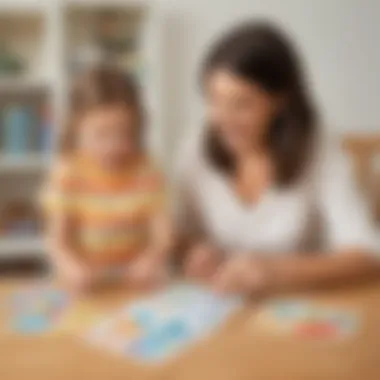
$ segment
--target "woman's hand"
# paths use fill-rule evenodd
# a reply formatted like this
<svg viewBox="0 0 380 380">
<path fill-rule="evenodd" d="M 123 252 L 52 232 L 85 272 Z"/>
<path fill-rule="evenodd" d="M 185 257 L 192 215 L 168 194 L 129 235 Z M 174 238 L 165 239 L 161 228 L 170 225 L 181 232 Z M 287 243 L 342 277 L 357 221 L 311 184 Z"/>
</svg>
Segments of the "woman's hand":
<svg viewBox="0 0 380 380">
<path fill-rule="evenodd" d="M 154 252 L 148 251 L 142 254 L 130 265 L 128 267 L 126 271 L 126 277 L 127 281 L 140 287 L 154 287 L 160 285 L 166 281 L 168 277 L 168 273 L 166 264 L 166 260 L 162 259 L 160 255 L 156 255 Z"/>
<path fill-rule="evenodd" d="M 246 295 L 261 293 L 269 288 L 271 278 L 270 273 L 270 264 L 264 260 L 241 257 L 239 258 L 231 258 L 221 265 L 213 277 L 213 284 L 217 291 L 225 293 L 232 293 Z"/>
<path fill-rule="evenodd" d="M 222 261 L 221 253 L 216 248 L 209 244 L 205 243 L 201 243 L 194 246 L 190 249 L 187 255 L 185 262 L 185 273 L 189 276 L 204 279 L 210 279 L 216 272 Z"/>
</svg>

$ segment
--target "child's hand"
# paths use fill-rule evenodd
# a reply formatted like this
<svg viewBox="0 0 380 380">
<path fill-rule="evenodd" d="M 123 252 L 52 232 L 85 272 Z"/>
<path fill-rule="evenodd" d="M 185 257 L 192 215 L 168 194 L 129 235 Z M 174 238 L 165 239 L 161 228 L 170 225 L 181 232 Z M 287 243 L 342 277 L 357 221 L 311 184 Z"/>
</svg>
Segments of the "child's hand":
<svg viewBox="0 0 380 380">
<path fill-rule="evenodd" d="M 135 260 L 127 269 L 126 273 L 128 282 L 131 282 L 141 287 L 154 287 L 159 285 L 165 282 L 168 275 L 166 265 L 166 261 L 159 258 L 154 253 L 149 251 L 145 253 Z"/>
<path fill-rule="evenodd" d="M 232 293 L 244 295 L 248 295 L 260 293 L 269 287 L 270 271 L 270 264 L 261 260 L 249 258 L 232 258 L 224 263 L 217 271 L 213 279 L 213 284 L 217 291 L 225 293 Z"/>
<path fill-rule="evenodd" d="M 205 279 L 211 278 L 216 272 L 222 261 L 220 252 L 215 248 L 208 244 L 199 244 L 195 246 L 188 252 L 187 257 L 185 263 L 185 273 L 190 276 Z"/>
<path fill-rule="evenodd" d="M 88 289 L 92 285 L 93 281 L 93 276 L 91 270 L 86 266 L 81 263 L 71 259 L 65 260 L 65 262 L 60 264 L 59 273 L 63 279 L 68 285 L 68 286 L 72 288 L 76 291 L 83 291 Z"/>
</svg>

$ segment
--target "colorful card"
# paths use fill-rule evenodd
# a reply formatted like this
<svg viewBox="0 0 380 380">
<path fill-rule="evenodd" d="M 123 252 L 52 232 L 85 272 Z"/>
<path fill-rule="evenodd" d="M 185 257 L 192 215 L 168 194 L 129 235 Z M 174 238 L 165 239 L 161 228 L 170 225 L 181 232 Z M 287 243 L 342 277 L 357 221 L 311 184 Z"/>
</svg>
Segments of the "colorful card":
<svg viewBox="0 0 380 380">
<path fill-rule="evenodd" d="M 353 311 L 353 310 L 315 303 L 310 301 L 293 299 L 294 300 L 281 300 L 272 302 L 266 305 L 257 315 L 254 320 L 255 325 L 259 325 L 267 330 L 277 333 L 308 338 L 338 338 L 350 336 L 358 330 L 359 320 L 358 314 Z"/>
<path fill-rule="evenodd" d="M 98 345 L 133 358 L 146 361 L 156 361 L 166 358 L 184 348 L 189 344 L 205 336 L 216 328 L 240 306 L 240 299 L 221 297 L 200 286 L 183 284 L 173 286 L 166 290 L 128 306 L 115 315 L 96 326 L 90 333 L 89 337 L 91 341 Z"/>
<path fill-rule="evenodd" d="M 62 318 L 66 310 L 70 303 L 70 296 L 65 292 L 50 285 L 37 285 L 17 292 L 11 297 L 10 318 L 10 329 L 16 332 L 27 334 L 38 334 L 50 332 L 55 328 Z"/>
<path fill-rule="evenodd" d="M 73 334 L 78 335 L 78 334 L 82 335 L 84 331 L 87 331 L 89 327 L 90 327 L 97 323 L 103 319 L 105 315 L 105 311 L 102 311 L 97 307 L 90 302 L 85 300 L 78 300 L 77 302 L 73 302 L 57 323 L 55 329 L 57 332 Z"/>
</svg>

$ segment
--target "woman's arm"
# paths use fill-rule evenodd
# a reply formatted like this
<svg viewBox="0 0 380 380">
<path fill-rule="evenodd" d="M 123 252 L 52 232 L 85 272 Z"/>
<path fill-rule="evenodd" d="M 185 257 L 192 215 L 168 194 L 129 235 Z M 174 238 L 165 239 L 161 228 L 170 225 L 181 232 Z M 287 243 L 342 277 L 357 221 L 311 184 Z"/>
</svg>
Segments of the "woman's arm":
<svg viewBox="0 0 380 380">
<path fill-rule="evenodd" d="M 316 204 L 320 212 L 326 233 L 326 241 L 329 251 L 323 254 L 315 255 L 299 255 L 276 260 L 271 265 L 279 286 L 294 288 L 307 286 L 322 285 L 334 282 L 342 282 L 364 278 L 379 274 L 380 261 L 375 257 L 376 245 L 376 232 L 372 219 L 369 205 L 357 186 L 352 166 L 347 156 L 339 148 L 337 143 L 325 144 L 324 150 L 320 152 L 320 157 L 314 169 L 314 185 Z"/>
<path fill-rule="evenodd" d="M 273 280 L 269 279 L 269 285 L 276 289 L 289 289 L 319 286 L 323 286 L 335 283 L 336 284 L 351 281 L 358 280 L 380 275 L 380 260 L 368 254 L 360 253 L 360 251 L 353 250 L 345 253 L 331 255 L 301 256 L 290 257 L 282 259 L 277 259 L 268 264 L 269 273 Z"/>
<path fill-rule="evenodd" d="M 352 251 L 345 253 L 332 255 L 298 256 L 271 259 L 261 258 L 253 258 L 246 255 L 231 259 L 223 263 L 213 279 L 214 287 L 224 292 L 234 292 L 244 294 L 253 294 L 305 289 L 339 284 L 380 276 L 380 260 L 367 254 Z"/>
</svg>

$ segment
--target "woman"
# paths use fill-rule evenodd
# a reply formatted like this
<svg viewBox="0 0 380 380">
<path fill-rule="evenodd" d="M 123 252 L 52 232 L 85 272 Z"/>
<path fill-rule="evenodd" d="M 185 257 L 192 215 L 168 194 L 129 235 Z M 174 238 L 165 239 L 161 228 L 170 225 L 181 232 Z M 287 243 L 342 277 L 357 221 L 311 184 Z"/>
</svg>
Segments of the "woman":
<svg viewBox="0 0 380 380">
<path fill-rule="evenodd" d="M 251 294 L 259 291 L 307 287 L 379 273 L 380 266 L 374 255 L 375 232 L 364 201 L 356 190 L 350 167 L 342 153 L 322 139 L 314 106 L 310 98 L 295 51 L 283 34 L 271 26 L 260 23 L 251 23 L 233 30 L 214 46 L 206 60 L 202 78 L 205 97 L 207 124 L 196 140 L 187 142 L 188 146 L 182 152 L 179 174 L 181 216 L 190 245 L 185 263 L 188 274 L 209 279 L 215 287 L 223 291 Z"/>
</svg>

